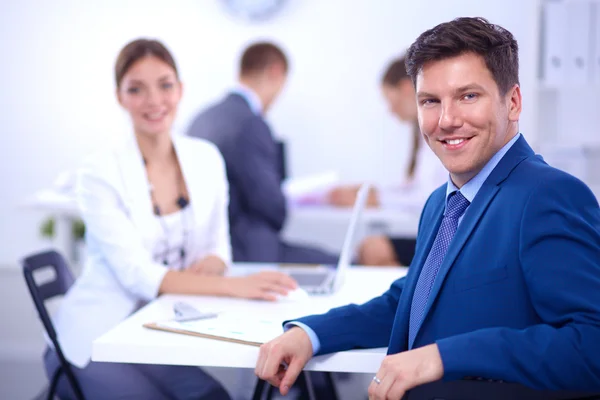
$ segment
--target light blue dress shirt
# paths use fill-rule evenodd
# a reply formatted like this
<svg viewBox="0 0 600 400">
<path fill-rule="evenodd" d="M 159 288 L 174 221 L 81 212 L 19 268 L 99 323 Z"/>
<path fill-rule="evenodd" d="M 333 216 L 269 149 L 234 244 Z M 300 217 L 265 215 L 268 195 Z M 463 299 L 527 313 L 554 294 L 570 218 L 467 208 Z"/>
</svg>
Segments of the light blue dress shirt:
<svg viewBox="0 0 600 400">
<path fill-rule="evenodd" d="M 500 161 L 522 134 L 518 133 L 495 154 L 487 163 L 478 174 L 466 183 L 463 186 L 460 191 L 465 198 L 471 203 L 472 203 L 476 195 L 485 181 Z M 450 177 L 449 177 L 447 182 L 446 201 L 448 200 L 448 196 L 459 189 L 455 186 Z M 458 223 L 460 224 L 467 210 L 459 219 Z"/>
<path fill-rule="evenodd" d="M 252 111 L 257 115 L 262 115 L 263 111 L 263 106 L 261 101 L 258 95 L 251 89 L 243 84 L 239 83 L 238 85 L 231 90 L 231 92 L 239 95 L 245 99 L 249 106 Z"/>
<path fill-rule="evenodd" d="M 520 137 L 521 133 L 517 133 L 514 137 L 495 154 L 487 163 L 478 174 L 465 184 L 460 190 L 464 197 L 472 203 L 476 195 L 485 181 L 500 161 L 508 151 Z M 313 355 L 319 351 L 320 347 L 320 342 L 316 334 L 311 328 L 304 324 L 296 321 L 288 322 L 284 327 L 284 332 L 295 326 L 297 326 L 305 330 L 309 337 L 312 344 L 313 351 Z M 449 176 L 447 184 L 446 199 L 447 200 L 449 195 L 455 191 L 459 190 L 454 184 Z M 459 220 L 459 224 L 461 223 L 463 216 Z"/>
</svg>

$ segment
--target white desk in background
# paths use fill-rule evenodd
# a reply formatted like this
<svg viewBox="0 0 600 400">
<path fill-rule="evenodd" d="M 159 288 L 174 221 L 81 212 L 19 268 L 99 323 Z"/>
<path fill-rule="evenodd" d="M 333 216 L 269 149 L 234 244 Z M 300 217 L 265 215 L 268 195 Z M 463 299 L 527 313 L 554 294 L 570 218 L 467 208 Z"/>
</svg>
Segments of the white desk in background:
<svg viewBox="0 0 600 400">
<path fill-rule="evenodd" d="M 292 205 L 289 209 L 287 222 L 282 233 L 284 238 L 290 242 L 321 246 L 330 251 L 340 253 L 346 230 L 350 222 L 351 208 L 342 208 L 324 205 Z M 357 227 L 356 240 L 357 245 L 365 237 L 371 235 L 383 235 L 409 239 L 416 238 L 421 210 L 407 209 L 398 209 L 366 208 L 363 213 Z"/>
<path fill-rule="evenodd" d="M 54 236 L 53 241 L 56 248 L 67 260 L 72 265 L 77 261 L 76 252 L 76 240 L 73 231 L 73 222 L 79 218 L 79 211 L 74 197 L 70 195 L 51 189 L 47 189 L 38 191 L 24 201 L 22 205 L 23 208 L 44 212 L 54 219 Z"/>
<path fill-rule="evenodd" d="M 53 214 L 59 214 L 73 218 L 79 218 L 79 211 L 74 196 L 50 189 L 45 190 L 41 190 L 35 193 L 24 201 L 23 206 L 26 207 L 43 211 Z"/>
<path fill-rule="evenodd" d="M 351 209 L 320 205 L 290 205 L 287 222 L 282 233 L 284 238 L 294 243 L 305 243 L 309 245 L 321 247 L 335 253 L 340 253 L 346 230 L 350 221 Z M 55 219 L 55 245 L 65 256 L 72 265 L 77 260 L 76 253 L 76 241 L 72 231 L 72 223 L 80 216 L 75 199 L 70 195 L 51 189 L 38 191 L 24 202 L 23 207 L 44 212 Z M 380 234 L 390 235 L 396 237 L 415 238 L 417 233 L 420 211 L 410 210 L 376 209 L 366 209 L 357 228 L 356 244 L 367 235 Z"/>
<path fill-rule="evenodd" d="M 361 304 L 385 292 L 394 281 L 406 274 L 407 268 L 352 267 L 348 270 L 344 284 L 338 292 L 332 295 L 310 297 L 303 300 L 271 302 L 226 298 L 195 296 L 163 295 L 150 303 L 92 343 L 92 361 L 104 362 L 142 363 L 215 367 L 246 368 L 254 368 L 258 355 L 259 347 L 173 333 L 153 330 L 142 327 L 144 323 L 158 321 L 173 318 L 173 304 L 177 301 L 185 300 L 200 310 L 207 309 L 249 314 L 283 321 L 289 319 L 316 313 L 323 313 L 334 307 L 352 303 Z M 315 357 L 306 366 L 305 370 L 340 372 L 373 373 L 377 371 L 386 353 L 385 347 L 380 349 L 354 350 Z M 253 268 L 242 267 L 237 270 L 236 275 L 255 271 L 262 264 L 256 264 Z M 263 268 L 270 266 L 265 264 Z"/>
</svg>

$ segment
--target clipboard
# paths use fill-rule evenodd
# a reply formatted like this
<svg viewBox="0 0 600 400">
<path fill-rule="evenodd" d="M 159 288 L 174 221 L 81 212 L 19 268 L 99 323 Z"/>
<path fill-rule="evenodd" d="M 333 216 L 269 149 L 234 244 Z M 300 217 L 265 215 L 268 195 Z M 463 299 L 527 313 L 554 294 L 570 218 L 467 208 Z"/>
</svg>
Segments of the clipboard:
<svg viewBox="0 0 600 400">
<path fill-rule="evenodd" d="M 143 324 L 144 328 L 180 334 L 253 346 L 258 347 L 267 342 L 275 338 L 283 333 L 282 321 L 260 319 L 237 314 L 220 313 L 218 317 L 207 319 L 188 321 L 182 321 L 170 320 L 159 322 L 151 322 Z"/>
<path fill-rule="evenodd" d="M 259 347 L 264 343 L 237 339 L 235 339 L 217 335 L 212 335 L 204 333 L 200 333 L 187 330 L 181 329 L 172 328 L 163 326 L 155 322 L 143 324 L 145 328 L 167 332 L 175 333 L 193 336 L 210 339 L 218 340 L 227 342 L 234 343 L 249 345 Z"/>
</svg>

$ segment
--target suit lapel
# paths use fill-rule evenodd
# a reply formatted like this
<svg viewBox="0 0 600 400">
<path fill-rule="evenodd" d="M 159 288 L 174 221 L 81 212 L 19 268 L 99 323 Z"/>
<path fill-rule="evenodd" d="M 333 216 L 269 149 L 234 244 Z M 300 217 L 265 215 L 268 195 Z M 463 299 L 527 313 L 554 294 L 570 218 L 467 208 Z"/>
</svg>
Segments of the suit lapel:
<svg viewBox="0 0 600 400">
<path fill-rule="evenodd" d="M 483 215 L 488 206 L 499 190 L 498 186 L 484 184 L 477 194 L 473 202 L 466 211 L 462 220 L 452 240 L 438 272 L 431 290 L 423 315 L 423 320 L 418 330 L 422 328 L 423 322 L 427 316 L 440 291 L 446 276 L 453 265 L 458 255 Z"/>
<path fill-rule="evenodd" d="M 192 226 L 204 225 L 208 221 L 203 221 L 202 206 L 206 210 L 210 210 L 212 205 L 205 205 L 207 198 L 202 194 L 213 189 L 203 187 L 203 183 L 206 184 L 206 180 L 199 179 L 198 174 L 208 173 L 208 171 L 203 171 L 200 158 L 203 155 L 191 150 L 196 146 L 185 146 L 186 138 L 180 137 L 173 135 L 173 142 L 185 184 L 187 188 L 190 202 L 188 206 L 191 213 L 186 217 L 191 219 L 187 223 L 187 231 L 189 243 L 200 243 L 202 238 L 197 237 L 197 229 L 191 229 Z M 195 245 L 190 247 L 190 253 L 187 259 L 191 260 L 195 259 L 199 250 L 198 246 Z"/>
<path fill-rule="evenodd" d="M 425 244 L 424 251 L 420 252 L 419 257 L 412 262 L 410 268 L 414 272 L 410 278 L 411 278 L 406 284 L 405 290 L 411 294 L 410 298 L 412 299 L 412 293 L 414 292 L 417 281 L 434 241 L 443 217 L 443 213 L 444 209 L 443 204 L 444 204 L 443 199 L 440 199 L 439 203 L 435 205 L 432 205 L 434 215 L 431 220 L 432 222 L 428 227 L 428 231 L 425 232 L 424 236 Z M 410 303 L 406 307 L 410 310 Z"/>
<path fill-rule="evenodd" d="M 144 166 L 143 158 L 133 134 L 126 139 L 124 145 L 118 148 L 116 152 L 120 172 L 123 179 L 123 198 L 127 208 L 135 225 L 141 228 L 142 232 L 149 227 L 148 223 L 152 221 L 153 209 L 150 193 L 150 186 Z"/>
<path fill-rule="evenodd" d="M 399 302 L 396 313 L 395 320 L 388 349 L 388 354 L 393 354 L 399 352 L 407 342 L 408 336 L 408 323 L 412 298 L 418 278 L 434 241 L 442 219 L 443 215 L 446 185 L 444 186 L 437 199 L 429 205 L 431 212 L 431 216 L 424 218 L 419 229 L 423 229 L 422 237 L 417 240 L 423 240 L 425 244 L 422 251 L 418 252 L 411 263 L 404 287 Z"/>
<path fill-rule="evenodd" d="M 203 172 L 195 169 L 201 169 L 199 159 L 202 155 L 189 150 L 189 148 L 185 146 L 185 138 L 173 136 L 173 143 L 177 157 L 188 192 L 191 201 L 194 194 L 198 193 L 201 189 L 201 183 L 197 178 L 197 174 Z"/>
<path fill-rule="evenodd" d="M 191 243 L 189 256 L 187 260 L 194 260 L 205 251 L 207 245 L 213 241 L 213 237 L 209 236 L 204 232 L 212 232 L 210 226 L 214 223 L 215 213 L 220 212 L 221 205 L 216 203 L 218 197 L 216 193 L 220 193 L 223 185 L 220 175 L 209 169 L 215 166 L 212 152 L 197 143 L 198 139 L 174 135 L 173 141 L 184 180 L 187 187 L 190 201 L 186 215 L 185 228 L 188 234 L 187 241 Z M 195 229 L 198 227 L 205 227 L 205 229 Z"/>
<path fill-rule="evenodd" d="M 424 312 L 422 321 L 418 331 L 423 327 L 428 314 L 431 310 L 447 275 L 461 251 L 488 207 L 500 189 L 502 184 L 509 176 L 512 171 L 525 159 L 534 155 L 533 151 L 522 136 L 521 136 L 503 157 L 483 184 L 465 213 L 445 256 L 430 293 Z M 438 205 L 437 216 L 434 230 L 429 233 L 429 239 L 419 258 L 419 268 L 405 288 L 410 296 L 402 296 L 406 304 L 402 304 L 403 310 L 403 326 L 406 336 L 410 314 L 410 309 L 417 280 L 438 231 L 445 205 L 445 196 L 443 203 Z"/>
</svg>

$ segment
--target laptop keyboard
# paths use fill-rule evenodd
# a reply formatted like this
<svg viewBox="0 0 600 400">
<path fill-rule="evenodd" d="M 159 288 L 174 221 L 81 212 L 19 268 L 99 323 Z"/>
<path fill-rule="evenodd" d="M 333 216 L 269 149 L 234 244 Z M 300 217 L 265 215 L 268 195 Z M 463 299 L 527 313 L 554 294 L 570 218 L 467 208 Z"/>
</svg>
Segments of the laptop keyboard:
<svg viewBox="0 0 600 400">
<path fill-rule="evenodd" d="M 295 279 L 299 286 L 318 286 L 322 285 L 329 275 L 325 274 L 297 274 L 291 273 L 290 276 Z"/>
</svg>

